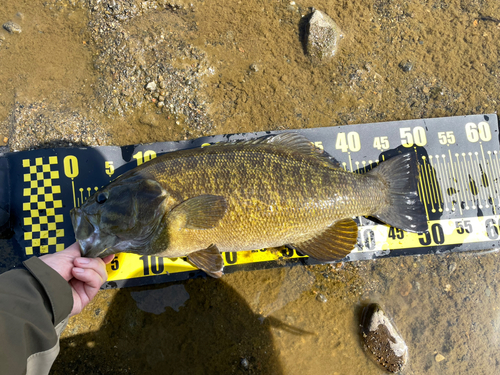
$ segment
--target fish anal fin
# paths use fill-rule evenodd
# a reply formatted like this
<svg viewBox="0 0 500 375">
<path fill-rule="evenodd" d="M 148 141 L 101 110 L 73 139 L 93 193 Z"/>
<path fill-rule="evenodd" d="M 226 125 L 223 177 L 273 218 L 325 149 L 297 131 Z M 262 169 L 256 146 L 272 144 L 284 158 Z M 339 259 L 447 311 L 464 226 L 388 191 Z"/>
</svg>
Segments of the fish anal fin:
<svg viewBox="0 0 500 375">
<path fill-rule="evenodd" d="M 173 209 L 171 213 L 171 222 L 175 222 L 179 230 L 184 228 L 191 229 L 210 229 L 216 226 L 224 216 L 227 210 L 227 202 L 224 197 L 215 195 L 201 195 L 186 200 Z"/>
<path fill-rule="evenodd" d="M 336 222 L 321 233 L 310 240 L 300 243 L 292 244 L 293 247 L 304 254 L 321 261 L 333 261 L 342 259 L 352 251 L 357 241 L 358 231 L 357 224 L 351 219 L 345 219 Z"/>
<path fill-rule="evenodd" d="M 220 278 L 223 274 L 223 270 L 224 264 L 223 259 L 218 249 L 215 245 L 211 245 L 206 249 L 200 250 L 189 254 L 188 257 L 189 261 L 209 275 L 215 278 Z"/>
</svg>

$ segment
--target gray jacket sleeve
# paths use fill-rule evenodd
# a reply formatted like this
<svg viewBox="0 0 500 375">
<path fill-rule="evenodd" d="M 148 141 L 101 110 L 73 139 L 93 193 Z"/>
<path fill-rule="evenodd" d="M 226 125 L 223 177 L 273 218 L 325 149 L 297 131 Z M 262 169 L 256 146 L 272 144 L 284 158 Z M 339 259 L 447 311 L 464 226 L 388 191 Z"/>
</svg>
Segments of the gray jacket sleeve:
<svg viewBox="0 0 500 375">
<path fill-rule="evenodd" d="M 59 352 L 59 337 L 66 324 L 73 305 L 72 291 L 70 285 L 55 271 L 38 258 L 33 257 L 23 263 L 26 269 L 15 269 L 0 275 L 0 375 L 37 374 L 48 374 L 51 366 Z"/>
</svg>

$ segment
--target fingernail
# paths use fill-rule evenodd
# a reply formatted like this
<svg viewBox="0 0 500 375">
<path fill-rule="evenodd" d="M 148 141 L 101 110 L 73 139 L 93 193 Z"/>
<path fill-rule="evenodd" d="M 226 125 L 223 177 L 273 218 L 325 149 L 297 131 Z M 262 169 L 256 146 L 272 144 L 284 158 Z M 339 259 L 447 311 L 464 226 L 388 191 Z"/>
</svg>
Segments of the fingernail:
<svg viewBox="0 0 500 375">
<path fill-rule="evenodd" d="M 81 268 L 75 267 L 73 268 L 74 272 L 79 273 L 83 273 L 85 270 Z"/>
<path fill-rule="evenodd" d="M 78 261 L 80 264 L 88 264 L 90 261 L 90 259 L 86 258 L 79 258 Z"/>
</svg>

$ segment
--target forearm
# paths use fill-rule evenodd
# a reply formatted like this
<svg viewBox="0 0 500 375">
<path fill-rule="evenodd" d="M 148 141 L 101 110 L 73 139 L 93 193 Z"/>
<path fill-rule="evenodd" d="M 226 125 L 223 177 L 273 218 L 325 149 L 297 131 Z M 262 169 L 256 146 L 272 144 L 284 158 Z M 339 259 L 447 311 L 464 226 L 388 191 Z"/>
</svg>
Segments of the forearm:
<svg viewBox="0 0 500 375">
<path fill-rule="evenodd" d="M 53 362 L 59 351 L 59 335 L 65 326 L 73 304 L 72 292 L 68 282 L 61 277 L 58 273 L 37 258 L 32 258 L 24 262 L 26 269 L 20 269 L 12 270 L 0 275 L 0 375 L 7 374 L 11 375 L 24 374 L 47 374 Z"/>
</svg>

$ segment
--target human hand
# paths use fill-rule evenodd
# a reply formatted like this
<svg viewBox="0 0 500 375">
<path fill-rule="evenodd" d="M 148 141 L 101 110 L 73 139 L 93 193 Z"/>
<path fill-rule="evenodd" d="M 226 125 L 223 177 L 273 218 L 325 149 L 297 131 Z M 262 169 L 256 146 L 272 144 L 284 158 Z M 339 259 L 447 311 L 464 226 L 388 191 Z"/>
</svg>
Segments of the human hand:
<svg viewBox="0 0 500 375">
<path fill-rule="evenodd" d="M 73 299 L 73 306 L 70 317 L 80 313 L 87 304 L 95 297 L 101 286 L 107 279 L 107 274 L 105 264 L 111 262 L 115 255 L 111 255 L 102 259 L 98 258 L 87 258 L 81 257 L 80 245 L 76 242 L 64 250 L 56 253 L 44 255 L 39 258 L 63 277 L 70 285 L 72 289 Z"/>
</svg>

